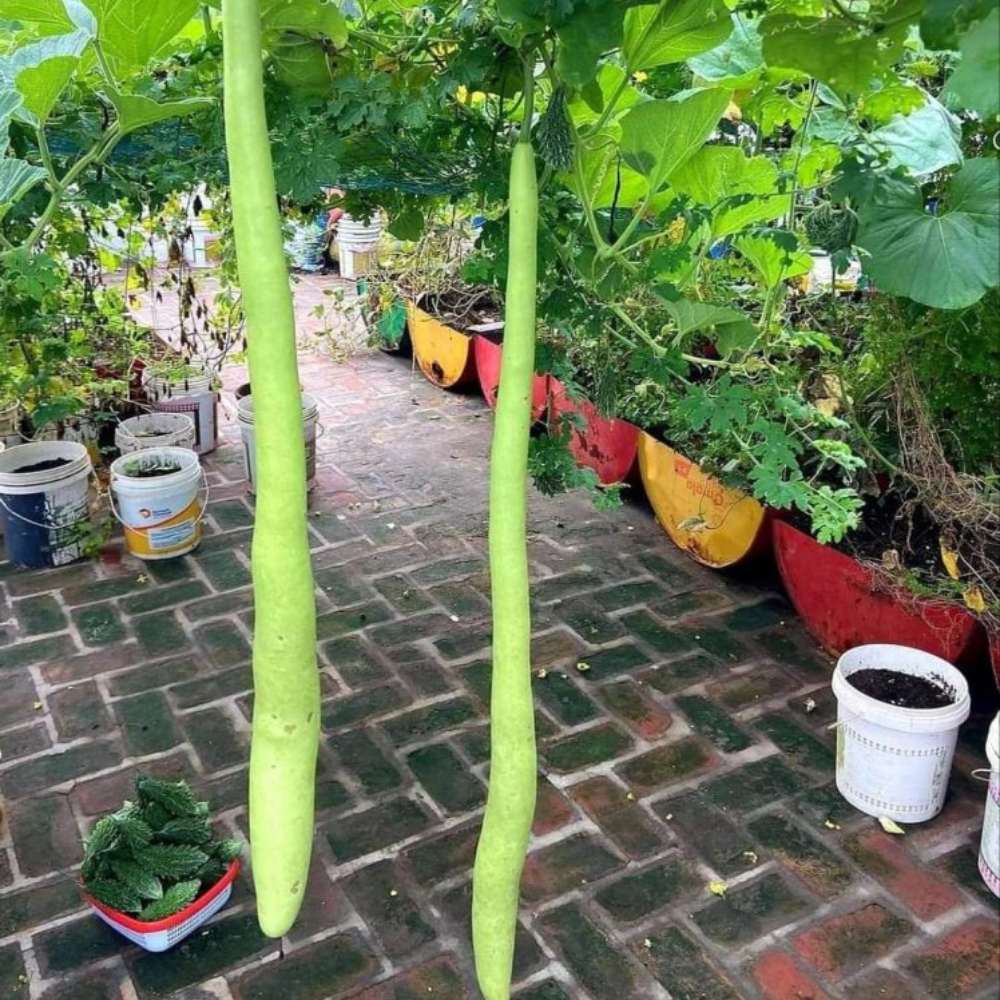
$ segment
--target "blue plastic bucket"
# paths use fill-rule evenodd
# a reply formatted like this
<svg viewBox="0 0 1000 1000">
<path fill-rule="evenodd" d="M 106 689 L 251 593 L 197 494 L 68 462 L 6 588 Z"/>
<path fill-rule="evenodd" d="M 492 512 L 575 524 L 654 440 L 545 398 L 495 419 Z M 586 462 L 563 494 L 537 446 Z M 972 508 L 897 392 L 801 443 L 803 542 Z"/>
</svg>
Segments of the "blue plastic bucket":
<svg viewBox="0 0 1000 1000">
<path fill-rule="evenodd" d="M 92 465 L 86 447 L 80 443 L 65 441 L 42 441 L 15 446 L 0 453 L 0 517 L 4 524 L 8 557 L 16 565 L 27 568 L 40 568 L 64 565 L 84 556 L 90 533 L 88 494 Z"/>
</svg>

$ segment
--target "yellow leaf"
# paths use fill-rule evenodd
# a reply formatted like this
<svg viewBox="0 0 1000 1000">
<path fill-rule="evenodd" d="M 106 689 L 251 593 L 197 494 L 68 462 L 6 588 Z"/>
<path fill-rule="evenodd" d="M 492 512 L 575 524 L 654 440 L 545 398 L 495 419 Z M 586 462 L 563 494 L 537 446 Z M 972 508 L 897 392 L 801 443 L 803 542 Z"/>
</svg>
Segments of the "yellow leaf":
<svg viewBox="0 0 1000 1000">
<path fill-rule="evenodd" d="M 954 580 L 958 580 L 960 576 L 957 554 L 946 547 L 943 541 L 940 546 L 941 559 L 950 578 Z"/>
<path fill-rule="evenodd" d="M 726 894 L 728 887 L 724 881 L 718 880 L 714 880 L 708 883 L 707 888 L 709 892 L 717 896 L 724 897 Z"/>
<path fill-rule="evenodd" d="M 978 613 L 986 612 L 986 602 L 981 590 L 978 586 L 974 585 L 966 589 L 963 596 L 966 606 L 971 610 Z"/>
<path fill-rule="evenodd" d="M 742 121 L 742 111 L 738 104 L 732 101 L 731 100 L 724 114 L 725 118 L 730 121 Z"/>
<path fill-rule="evenodd" d="M 905 835 L 905 831 L 891 819 L 884 816 L 878 817 L 878 821 L 884 831 L 890 834 L 899 835 Z"/>
</svg>

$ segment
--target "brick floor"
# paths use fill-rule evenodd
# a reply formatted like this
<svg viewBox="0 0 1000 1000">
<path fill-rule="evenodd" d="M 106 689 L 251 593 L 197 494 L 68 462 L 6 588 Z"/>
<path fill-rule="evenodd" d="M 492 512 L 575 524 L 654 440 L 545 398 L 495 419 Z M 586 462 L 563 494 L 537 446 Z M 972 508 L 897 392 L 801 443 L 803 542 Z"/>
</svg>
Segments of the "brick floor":
<svg viewBox="0 0 1000 1000">
<path fill-rule="evenodd" d="M 341 363 L 306 353 L 302 383 L 321 403 L 320 478 L 311 503 L 324 697 L 315 860 L 308 899 L 279 963 L 277 948 L 258 933 L 248 878 L 209 928 L 166 956 L 145 955 L 85 913 L 75 885 L 79 834 L 122 798 L 136 769 L 191 779 L 234 834 L 245 832 L 245 775 L 250 706 L 249 503 L 232 412 L 224 416 L 225 444 L 206 462 L 212 489 L 205 542 L 194 556 L 142 566 L 113 543 L 97 561 L 32 574 L 0 564 L 0 995 L 3 1000 L 327 1000 L 475 1000 L 467 924 L 470 869 L 486 780 L 489 621 L 484 504 L 491 418 L 478 396 L 441 392 L 400 359 L 376 354 Z M 978 881 L 974 860 L 984 789 L 966 779 L 983 734 L 972 720 L 956 768 L 952 801 L 938 821 L 895 840 L 841 801 L 834 791 L 829 664 L 815 649 L 766 575 L 729 577 L 698 568 L 671 546 L 641 501 L 602 515 L 580 497 L 534 498 L 530 525 L 536 611 L 537 714 L 542 776 L 516 956 L 517 1000 L 678 1000 L 993 997 L 996 989 L 997 906 Z M 299 292 L 300 312 L 321 295 L 314 281 Z M 721 898 L 707 890 L 718 879 L 729 887 Z M 230 388 L 245 376 L 236 368 L 226 373 Z"/>
</svg>

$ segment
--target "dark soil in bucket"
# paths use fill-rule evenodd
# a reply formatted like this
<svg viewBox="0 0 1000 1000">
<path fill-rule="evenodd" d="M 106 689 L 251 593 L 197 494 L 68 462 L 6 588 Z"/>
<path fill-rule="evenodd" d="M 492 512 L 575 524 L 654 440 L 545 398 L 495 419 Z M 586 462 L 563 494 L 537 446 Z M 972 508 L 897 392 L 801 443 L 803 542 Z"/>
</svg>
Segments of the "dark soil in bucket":
<svg viewBox="0 0 1000 1000">
<path fill-rule="evenodd" d="M 888 669 L 869 668 L 856 671 L 848 675 L 847 680 L 854 687 L 863 693 L 879 701 L 895 706 L 911 709 L 932 709 L 945 707 L 955 703 L 955 691 L 938 676 L 922 677 Z"/>
<path fill-rule="evenodd" d="M 181 471 L 181 465 L 161 465 L 163 466 L 141 467 L 134 469 L 126 466 L 125 473 L 129 478 L 138 479 L 149 479 L 169 475 Z"/>
<path fill-rule="evenodd" d="M 14 470 L 14 474 L 24 474 L 48 471 L 70 464 L 71 459 L 61 458 L 51 459 L 20 467 Z"/>
</svg>

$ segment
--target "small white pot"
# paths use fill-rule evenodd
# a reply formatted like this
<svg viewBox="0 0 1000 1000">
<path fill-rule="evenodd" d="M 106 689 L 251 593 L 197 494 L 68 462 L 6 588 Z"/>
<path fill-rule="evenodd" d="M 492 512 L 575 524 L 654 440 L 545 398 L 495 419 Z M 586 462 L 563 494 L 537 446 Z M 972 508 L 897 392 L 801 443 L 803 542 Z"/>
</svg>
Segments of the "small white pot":
<svg viewBox="0 0 1000 1000">
<path fill-rule="evenodd" d="M 938 657 L 901 645 L 873 644 L 853 648 L 840 657 L 831 684 L 838 703 L 836 785 L 846 800 L 864 813 L 906 823 L 921 823 L 934 817 L 943 807 L 959 728 L 969 715 L 970 701 L 966 680 L 955 667 Z M 865 695 L 849 683 L 848 676 L 861 669 L 886 669 L 922 677 L 940 679 L 955 692 L 955 701 L 946 707 L 931 709 L 911 709 L 894 706 Z"/>
<path fill-rule="evenodd" d="M 990 767 L 989 786 L 986 799 L 979 860 L 979 870 L 986 884 L 995 895 L 1000 896 L 1000 712 L 991 723 L 987 739 L 986 752 Z"/>
</svg>

